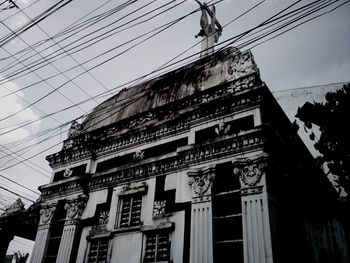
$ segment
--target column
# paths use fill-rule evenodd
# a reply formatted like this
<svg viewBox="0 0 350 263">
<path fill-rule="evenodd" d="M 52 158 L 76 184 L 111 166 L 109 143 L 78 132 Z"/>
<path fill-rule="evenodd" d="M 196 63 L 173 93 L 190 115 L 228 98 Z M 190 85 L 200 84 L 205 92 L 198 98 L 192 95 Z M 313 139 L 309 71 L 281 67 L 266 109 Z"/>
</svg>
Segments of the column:
<svg viewBox="0 0 350 263">
<path fill-rule="evenodd" d="M 271 237 L 268 208 L 266 187 L 265 170 L 267 164 L 266 155 L 249 159 L 245 158 L 234 162 L 233 165 L 234 174 L 240 178 L 242 199 L 243 238 L 244 252 L 244 262 L 247 263 L 273 263 Z"/>
<path fill-rule="evenodd" d="M 75 199 L 66 201 L 65 207 L 63 207 L 67 210 L 66 219 L 64 225 L 62 236 L 58 252 L 56 263 L 66 263 L 75 262 L 74 255 L 77 250 L 80 229 L 79 228 L 80 219 L 86 205 L 89 196 L 84 195 L 80 195 Z"/>
<path fill-rule="evenodd" d="M 213 259 L 212 214 L 211 191 L 212 182 L 215 176 L 215 167 L 210 167 L 205 169 L 187 172 L 190 179 L 189 183 L 192 189 L 191 222 L 190 254 L 190 263 L 212 263 Z"/>
<path fill-rule="evenodd" d="M 46 205 L 42 205 L 42 209 L 40 211 L 40 217 L 39 224 L 36 236 L 32 254 L 30 262 L 35 263 L 39 263 L 43 262 L 45 255 L 49 236 L 49 232 L 51 224 L 52 219 L 56 210 L 57 203 L 53 203 L 55 204 Z"/>
</svg>

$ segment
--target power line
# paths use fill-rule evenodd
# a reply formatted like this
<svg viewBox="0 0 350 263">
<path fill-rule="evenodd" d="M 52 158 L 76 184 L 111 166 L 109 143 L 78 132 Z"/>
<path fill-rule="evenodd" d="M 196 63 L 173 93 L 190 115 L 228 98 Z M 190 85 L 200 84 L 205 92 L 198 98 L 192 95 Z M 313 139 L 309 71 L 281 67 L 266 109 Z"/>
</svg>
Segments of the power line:
<svg viewBox="0 0 350 263">
<path fill-rule="evenodd" d="M 147 37 L 121 52 L 88 69 L 88 71 L 89 71 L 98 67 L 116 58 L 132 49 L 141 44 L 154 37 L 172 26 L 189 16 L 190 15 L 187 15 L 180 18 L 167 23 L 156 28 L 133 39 L 128 41 L 123 44 L 124 45 L 147 35 L 151 33 L 153 33 L 151 36 Z M 9 115 L 0 119 L 0 121 L 1 121 L 5 120 L 22 112 L 33 105 L 46 98 L 50 95 L 52 94 L 62 87 L 78 77 L 86 73 L 87 72 L 84 72 L 77 75 L 56 88 L 52 91 L 41 97 L 33 102 L 29 105 L 16 112 Z M 114 50 L 115 48 L 111 49 L 101 54 L 103 55 L 110 52 Z M 85 64 L 93 59 L 90 59 L 86 61 L 81 64 Z M 72 68 L 76 68 L 78 66 L 76 66 Z M 190 13 L 193 14 L 194 12 Z M 154 33 L 152 32 L 157 31 Z M 96 56 L 94 59 L 97 58 Z"/>
<path fill-rule="evenodd" d="M 250 31 L 249 29 L 248 33 Z M 144 78 L 144 77 L 145 76 L 141 77 Z M 241 35 L 242 35 L 242 34 L 241 33 Z"/>
<path fill-rule="evenodd" d="M 149 74 L 147 74 L 141 77 L 129 82 L 125 83 L 124 84 L 117 87 L 114 89 L 120 88 L 120 87 L 131 83 L 131 82 L 139 80 L 144 78 L 150 75 L 150 74 L 156 72 L 154 71 L 153 71 Z M 238 35 L 239 36 L 240 36 L 244 35 L 248 33 L 253 30 L 249 30 L 243 33 Z M 177 62 L 172 64 L 166 67 L 173 66 L 175 64 L 176 64 L 184 60 L 183 58 L 182 60 L 178 61 Z M 199 54 L 201 52 L 197 53 L 196 53 L 184 59 L 186 59 L 192 57 L 195 55 Z M 237 36 L 234 37 L 227 40 L 229 40 L 237 38 Z M 218 45 L 220 45 L 225 42 L 221 42 L 223 43 L 219 43 Z M 71 108 L 69 107 L 64 109 L 63 110 L 69 109 L 67 108 Z M 87 100 L 80 102 L 83 103 Z M 165 64 L 169 64 L 167 63 L 169 62 L 165 63 Z M 164 68 L 160 68 L 160 70 L 162 69 Z M 268 19 L 271 20 L 271 19 L 272 18 Z M 61 111 L 62 110 L 58 111 L 61 112 Z M 264 24 L 266 24 L 265 22 Z M 259 26 L 261 26 L 260 24 Z M 28 125 L 27 123 L 26 125 Z"/>
<path fill-rule="evenodd" d="M 29 194 L 14 188 L 7 185 L 2 185 L 2 186 L 7 188 L 8 189 L 12 191 L 15 191 L 22 195 L 33 199 L 37 198 L 33 196 L 32 196 Z"/>
<path fill-rule="evenodd" d="M 10 193 L 12 193 L 12 194 L 24 199 L 25 199 L 34 203 L 34 200 L 30 199 L 26 197 L 16 193 L 1 186 L 0 187 L 0 188 Z"/>
<path fill-rule="evenodd" d="M 6 149 L 6 150 L 10 152 L 10 155 L 13 155 L 15 159 L 19 160 L 19 158 L 23 158 L 22 156 L 3 145 L 1 146 Z M 36 171 L 44 176 L 48 178 L 50 178 L 51 177 L 46 174 L 45 174 L 41 171 L 40 171 L 33 167 L 28 165 L 29 164 L 23 163 L 23 164 Z M 28 161 L 30 164 L 50 174 L 51 174 L 51 172 L 34 163 L 30 161 Z M 7 163 L 0 165 L 0 168 L 6 165 Z M 0 149 L 0 151 L 6 154 L 5 152 Z"/>
<path fill-rule="evenodd" d="M 169 8 L 158 13 L 157 14 L 142 21 L 134 24 L 116 32 L 113 31 L 129 24 L 151 13 L 160 9 L 173 2 L 173 0 L 157 8 L 143 14 L 129 21 L 106 32 L 102 33 L 98 36 L 86 41 L 81 43 L 76 41 L 74 41 L 69 44 L 64 45 L 62 49 L 68 48 L 71 44 L 75 44 L 75 46 L 65 50 L 67 54 L 63 55 L 64 52 L 57 53 L 53 52 L 48 55 L 54 55 L 50 57 L 46 60 L 50 60 L 58 58 L 52 61 L 56 61 L 81 51 L 107 38 L 131 28 L 141 24 L 147 22 L 152 19 L 163 14 L 168 11 L 186 2 L 186 0 L 184 0 L 179 3 Z M 100 32 L 100 30 L 110 26 L 120 21 L 130 15 L 146 7 L 157 0 L 154 0 L 149 3 L 144 5 L 132 12 L 127 14 L 113 22 L 109 24 L 105 27 L 94 31 L 79 38 L 79 42 L 80 41 L 94 33 Z M 110 50 L 97 55 L 81 64 L 85 64 L 99 58 L 100 56 L 105 55 L 110 52 L 140 38 L 144 36 L 142 33 L 141 35 L 113 48 Z M 35 71 L 47 65 L 41 59 L 37 59 L 26 66 L 35 67 Z M 8 80 L 7 81 L 22 73 L 21 77 L 26 75 L 25 70 L 22 68 L 4 77 Z M 68 69 L 63 72 L 71 71 L 79 66 L 75 66 Z M 57 76 L 61 74 L 55 74 L 45 79 L 49 79 Z M 95 41 L 94 42 L 95 39 L 102 36 L 103 37 Z M 35 82 L 34 85 L 35 85 L 41 82 Z M 72 50 L 78 48 L 79 49 L 72 51 Z M 89 43 L 89 42 L 94 41 L 93 43 Z M 10 95 L 9 93 L 4 96 Z M 109 33 L 109 35 L 104 36 Z M 68 53 L 69 51 L 73 52 Z M 33 86 L 31 85 L 26 87 Z M 53 45 L 49 46 L 52 47 Z"/>
<path fill-rule="evenodd" d="M 41 0 L 37 0 L 28 5 L 21 9 L 24 10 L 30 7 L 40 1 Z M 14 16 L 20 12 L 21 11 L 17 11 L 17 12 L 11 15 L 10 15 L 2 20 L 3 21 L 5 21 L 10 18 Z"/>
<path fill-rule="evenodd" d="M 34 23 L 28 23 L 26 24 L 16 31 L 16 35 L 10 34 L 4 37 L 0 40 L 0 47 L 1 47 L 7 44 L 17 36 L 20 35 L 25 32 L 31 28 L 36 24 L 39 23 L 62 8 L 63 7 L 70 3 L 73 0 L 67 0 L 67 2 L 63 3 L 66 0 L 60 0 L 60 1 L 44 11 L 34 18 Z"/>
<path fill-rule="evenodd" d="M 292 28 L 294 28 L 301 25 L 302 24 L 303 24 L 311 20 L 316 18 L 316 17 L 320 17 L 320 16 L 335 10 L 336 9 L 345 4 L 349 2 L 350 1 L 345 1 L 347 2 L 343 3 L 336 7 L 331 10 L 330 10 L 319 15 L 318 15 L 315 17 L 308 19 L 308 20 L 301 23 L 294 27 Z M 292 29 L 288 29 L 288 31 L 290 30 Z M 283 33 L 282 31 L 281 35 Z"/>
<path fill-rule="evenodd" d="M 139 0 L 127 0 L 127 1 L 121 4 L 109 11 L 102 14 L 108 13 L 107 14 L 104 18 L 97 21 L 93 21 L 94 23 L 90 21 L 87 26 L 86 25 L 83 29 L 79 30 L 82 31 L 109 17 L 110 16 L 119 12 Z M 70 32 L 69 28 L 73 28 L 77 26 L 78 30 L 81 26 L 76 25 L 74 27 L 74 24 L 78 22 L 85 17 L 84 15 L 84 17 L 75 22 L 50 38 L 49 38 L 39 41 L 32 45 L 32 48 L 37 48 L 50 41 L 57 38 L 58 36 L 62 36 Z M 64 41 L 72 37 L 77 35 L 78 32 L 71 31 L 73 32 L 68 36 L 63 39 L 59 40 L 59 43 Z M 1 69 L 2 72 L 6 67 L 5 71 L 6 70 L 13 68 L 12 67 L 17 65 L 18 64 L 13 65 L 9 68 L 10 64 Z M 19 51 L 14 54 L 15 55 L 22 53 L 31 48 L 26 48 Z M 24 59 L 23 62 L 35 56 L 35 54 L 32 55 Z M 45 48 L 45 49 L 49 49 L 56 45 L 55 44 L 51 44 L 51 45 Z M 0 59 L 2 60 L 10 58 L 10 57 Z M 21 58 L 29 53 L 27 53 L 20 57 Z M 80 24 L 84 24 L 85 22 L 81 22 Z M 91 18 L 87 20 L 86 21 L 92 20 L 91 19 Z M 44 51 L 43 49 L 39 52 Z M 97 10 L 96 8 L 94 11 Z M 66 47 L 65 45 L 64 48 Z"/>
<path fill-rule="evenodd" d="M 46 83 L 47 85 L 53 89 L 55 89 L 55 87 L 50 84 L 47 80 L 45 80 L 32 69 L 24 64 L 23 62 L 19 61 L 22 64 L 32 73 L 36 75 L 39 79 Z M 69 98 L 65 95 L 59 91 L 57 92 L 64 97 L 66 99 L 73 104 L 76 103 Z M 14 31 L 5 24 L 2 22 L 1 22 L 6 28 L 15 34 L 16 34 Z M 30 46 L 24 39 L 19 36 L 17 37 L 27 45 Z M 61 72 L 59 69 L 50 62 L 48 63 L 53 67 L 59 72 Z M 4 47 L 0 47 L 7 53 L 10 54 Z M 78 108 L 83 112 L 85 111 L 79 106 Z M 82 91 L 84 90 L 82 88 L 78 86 Z M 14 57 L 18 62 L 18 60 L 14 55 Z M 65 76 L 67 75 L 62 74 Z M 40 55 L 42 56 L 41 53 Z M 22 98 L 21 96 L 20 98 Z"/>
<path fill-rule="evenodd" d="M 53 36 L 51 37 L 53 38 L 57 38 L 66 34 L 65 31 L 69 30 L 70 28 L 74 28 L 79 22 L 93 13 L 106 5 L 112 1 L 113 0 L 108 0 L 107 2 L 103 3 L 95 8 L 91 11 L 85 15 L 69 25 L 61 30 Z M 36 48 L 48 42 L 49 41 L 51 41 L 51 39 L 46 39 L 38 41 L 32 45 L 35 49 Z M 23 53 L 27 51 L 31 51 L 30 50 L 27 46 L 27 48 L 24 48 L 16 52 L 14 55 L 17 55 Z M 0 58 L 0 62 L 2 60 L 5 60 L 10 58 L 12 57 L 3 57 L 5 58 Z M 92 18 L 85 20 L 85 22 L 84 23 L 89 21 Z M 130 0 L 126 1 L 129 2 Z M 19 13 L 20 11 L 16 12 Z M 83 23 L 82 21 L 80 24 Z M 39 1 L 41 0 L 36 0 Z"/>
<path fill-rule="evenodd" d="M 10 179 L 7 177 L 1 174 L 0 173 L 0 177 L 1 177 L 13 183 L 26 189 L 38 195 L 41 195 L 37 192 L 36 192 L 29 188 L 11 179 Z"/>
</svg>

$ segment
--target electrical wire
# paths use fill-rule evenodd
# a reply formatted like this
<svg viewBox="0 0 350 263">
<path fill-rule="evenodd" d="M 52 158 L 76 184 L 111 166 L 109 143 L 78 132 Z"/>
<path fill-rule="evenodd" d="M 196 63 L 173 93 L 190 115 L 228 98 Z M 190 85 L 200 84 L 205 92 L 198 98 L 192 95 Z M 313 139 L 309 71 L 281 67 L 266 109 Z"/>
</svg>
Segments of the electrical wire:
<svg viewBox="0 0 350 263">
<path fill-rule="evenodd" d="M 28 23 L 22 26 L 22 27 L 15 31 L 17 35 L 11 34 L 9 34 L 1 39 L 0 40 L 0 47 L 2 47 L 7 44 L 15 38 L 20 35 L 27 31 L 38 23 L 39 23 L 65 6 L 71 2 L 73 0 L 68 0 L 64 3 L 65 0 L 60 0 L 60 1 L 44 11 L 34 18 L 34 23 Z"/>
<path fill-rule="evenodd" d="M 147 76 L 149 75 L 147 73 L 146 75 L 141 77 L 134 80 L 133 81 L 142 79 L 146 77 Z M 252 31 L 250 30 L 247 31 L 243 34 L 238 35 L 238 36 L 242 35 L 247 34 L 245 33 Z M 188 58 L 190 57 L 194 57 L 192 56 L 199 54 L 197 53 L 194 54 L 188 57 Z M 132 83 L 130 82 L 126 83 L 124 84 L 126 85 Z M 121 85 L 115 88 L 119 88 L 124 85 Z M 181 62 L 179 61 L 175 63 Z M 236 38 L 237 36 L 233 37 Z M 233 38 L 228 39 L 230 40 Z M 174 65 L 172 64 L 173 65 L 168 65 L 170 66 Z M 86 101 L 81 102 L 83 103 Z M 151 72 L 152 73 L 155 71 Z M 68 108 L 64 109 L 65 110 Z M 183 61 L 182 59 L 181 61 Z M 166 64 L 168 64 L 167 62 Z"/>
<path fill-rule="evenodd" d="M 16 193 L 12 191 L 7 189 L 7 188 L 0 186 L 0 188 L 8 192 L 13 194 L 14 195 L 27 200 L 33 203 L 35 203 L 34 200 L 28 198 L 22 195 Z"/>
<path fill-rule="evenodd" d="M 133 39 L 123 43 L 123 45 L 124 45 L 147 35 L 151 33 L 154 33 L 149 36 L 133 45 L 132 46 L 113 56 L 107 59 L 88 69 L 88 71 L 89 71 L 98 67 L 114 59 L 136 47 L 139 45 L 156 36 L 162 32 L 173 26 L 184 19 L 190 15 L 186 15 L 160 26 L 137 37 Z M 16 112 L 9 115 L 0 119 L 0 121 L 1 121 L 5 120 L 22 112 L 33 105 L 46 98 L 73 80 L 80 76 L 85 74 L 87 72 L 82 72 L 65 82 L 61 85 L 56 88 L 52 91 L 41 97 L 33 102 L 29 105 Z M 110 52 L 114 50 L 115 48 L 116 47 L 104 52 L 98 56 L 93 58 L 95 59 L 100 56 Z M 84 64 L 91 61 L 92 59 L 90 59 L 80 64 Z M 191 12 L 192 15 L 195 12 Z M 74 68 L 77 67 L 76 65 Z M 118 47 L 121 45 L 117 46 Z"/>
<path fill-rule="evenodd" d="M 328 14 L 330 11 L 327 11 Z M 345 3 L 344 2 L 344 4 L 345 4 Z M 343 5 L 343 4 L 342 3 L 342 5 Z"/>
<path fill-rule="evenodd" d="M 65 50 L 66 54 L 63 55 L 65 52 L 58 52 L 60 53 L 53 52 L 49 54 L 47 60 L 57 61 L 66 57 L 69 55 L 72 55 L 96 44 L 103 40 L 136 26 L 149 21 L 154 18 L 163 14 L 187 1 L 188 0 L 184 0 L 177 4 L 167 9 L 160 12 L 155 15 L 144 20 L 136 23 L 121 30 L 114 32 L 113 31 L 129 24 L 136 21 L 141 18 L 151 13 L 160 9 L 173 2 L 174 0 L 157 8 L 145 13 L 114 28 L 106 32 L 102 33 L 98 36 L 84 42 L 80 43 L 80 41 L 94 33 L 100 32 L 101 28 L 83 36 L 78 41 L 74 41 L 61 47 L 64 49 L 75 43 L 75 46 Z M 137 40 L 139 38 L 143 37 L 144 34 L 143 34 L 126 42 L 112 49 L 97 55 L 81 64 L 85 64 L 97 59 L 101 56 L 105 55 L 116 49 L 126 45 L 133 41 Z M 129 13 L 118 19 L 112 23 L 108 24 L 105 28 L 106 28 L 118 22 L 132 14 L 146 7 L 157 0 L 154 0 Z M 19 76 L 22 77 L 26 75 L 24 68 L 19 68 L 14 73 L 4 76 L 6 81 L 11 80 L 19 74 L 25 73 Z M 34 67 L 38 67 L 34 69 L 36 70 L 46 66 L 43 60 L 39 59 L 28 64 L 27 66 Z M 68 69 L 63 72 L 67 72 L 77 68 L 77 66 Z M 55 74 L 49 77 L 54 77 L 58 76 L 61 74 Z M 37 84 L 41 82 L 37 82 L 33 84 Z M 9 93 L 4 96 L 10 95 Z M 88 43 L 92 41 L 95 42 Z M 96 39 L 100 37 L 100 39 Z M 77 49 L 73 51 L 73 49 Z M 53 45 L 49 46 L 52 47 Z"/>
<path fill-rule="evenodd" d="M 36 192 L 29 188 L 9 178 L 1 174 L 0 173 L 0 177 L 5 179 L 13 183 L 26 189 L 32 192 L 33 193 L 38 194 L 36 195 L 41 195 L 37 192 Z"/>
</svg>

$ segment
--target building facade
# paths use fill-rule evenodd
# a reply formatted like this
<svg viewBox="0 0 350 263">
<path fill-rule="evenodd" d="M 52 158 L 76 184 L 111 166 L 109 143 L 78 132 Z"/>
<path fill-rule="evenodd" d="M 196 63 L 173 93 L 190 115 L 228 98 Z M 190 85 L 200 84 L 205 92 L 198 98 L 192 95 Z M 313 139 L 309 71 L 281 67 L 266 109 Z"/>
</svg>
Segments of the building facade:
<svg viewBox="0 0 350 263">
<path fill-rule="evenodd" d="M 322 246 L 314 246 L 307 236 L 310 232 L 304 223 L 306 214 L 325 216 L 324 212 L 331 206 L 330 201 L 332 193 L 325 180 L 320 179 L 312 157 L 297 135 L 295 130 L 260 77 L 257 66 L 250 51 L 242 52 L 234 48 L 227 48 L 169 73 L 124 90 L 101 104 L 81 123 L 73 122 L 61 151 L 46 157 L 54 172 L 50 184 L 41 186 L 40 218 L 31 259 L 32 263 L 51 262 L 63 263 L 72 262 L 115 262 L 130 263 L 145 262 L 200 263 L 223 262 L 320 262 L 319 252 Z M 346 256 L 341 233 L 332 239 L 334 250 L 345 263 Z"/>
</svg>

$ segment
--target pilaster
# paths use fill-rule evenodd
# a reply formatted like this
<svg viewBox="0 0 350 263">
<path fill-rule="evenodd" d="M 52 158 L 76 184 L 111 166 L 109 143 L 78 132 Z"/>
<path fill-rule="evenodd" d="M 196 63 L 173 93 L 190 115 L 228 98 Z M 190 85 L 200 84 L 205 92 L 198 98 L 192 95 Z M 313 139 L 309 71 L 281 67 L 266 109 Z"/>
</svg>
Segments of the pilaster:
<svg viewBox="0 0 350 263">
<path fill-rule="evenodd" d="M 244 263 L 273 263 L 272 252 L 272 248 L 267 199 L 266 186 L 265 169 L 267 165 L 267 156 L 260 156 L 249 159 L 245 158 L 237 160 L 233 164 L 234 168 L 233 169 L 234 174 L 240 178 L 242 199 L 243 234 L 244 252 Z"/>
<path fill-rule="evenodd" d="M 215 176 L 215 167 L 210 167 L 205 169 L 187 172 L 190 179 L 189 183 L 192 188 L 192 197 L 191 220 L 190 256 L 190 263 L 212 263 L 213 261 L 212 225 L 212 211 L 211 192 L 212 182 Z"/>
<path fill-rule="evenodd" d="M 46 205 L 42 205 L 42 209 L 40 211 L 40 219 L 38 229 L 36 236 L 33 250 L 30 263 L 39 263 L 43 262 L 45 255 L 47 247 L 51 223 L 55 212 L 56 211 L 57 203 L 52 203 L 54 204 Z"/>
<path fill-rule="evenodd" d="M 67 201 L 64 208 L 67 210 L 66 219 L 64 225 L 62 236 L 58 252 L 56 263 L 63 263 L 74 262 L 74 259 L 72 259 L 72 255 L 75 253 L 74 248 L 76 247 L 76 243 L 79 236 L 80 230 L 79 225 L 81 216 L 83 212 L 87 202 L 88 198 L 86 195 L 81 195 L 75 199 Z"/>
</svg>

